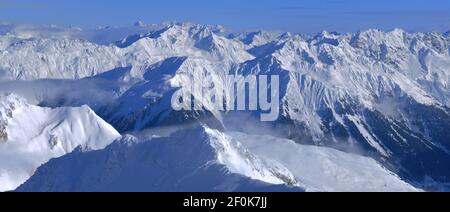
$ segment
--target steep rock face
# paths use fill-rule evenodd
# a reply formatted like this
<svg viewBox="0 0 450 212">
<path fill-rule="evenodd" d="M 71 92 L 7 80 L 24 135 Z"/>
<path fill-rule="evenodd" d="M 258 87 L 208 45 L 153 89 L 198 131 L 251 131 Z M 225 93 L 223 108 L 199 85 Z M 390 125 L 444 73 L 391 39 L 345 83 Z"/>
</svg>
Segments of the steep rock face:
<svg viewBox="0 0 450 212">
<path fill-rule="evenodd" d="M 0 98 L 0 132 L 1 136 L 0 147 L 0 191 L 12 190 L 24 182 L 34 173 L 35 169 L 52 158 L 61 156 L 70 152 L 80 146 L 84 149 L 99 149 L 103 148 L 114 140 L 120 137 L 120 134 L 112 127 L 101 119 L 91 110 L 86 106 L 78 108 L 58 108 L 56 109 L 44 108 L 28 104 L 24 99 L 15 95 L 2 95 Z"/>
</svg>

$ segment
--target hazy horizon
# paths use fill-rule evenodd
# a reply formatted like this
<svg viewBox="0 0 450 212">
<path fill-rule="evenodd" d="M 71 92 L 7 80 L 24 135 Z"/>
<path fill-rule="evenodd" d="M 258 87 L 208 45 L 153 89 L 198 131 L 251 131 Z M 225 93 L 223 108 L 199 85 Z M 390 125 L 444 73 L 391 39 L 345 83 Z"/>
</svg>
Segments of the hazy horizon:
<svg viewBox="0 0 450 212">
<path fill-rule="evenodd" d="M 263 0 L 257 3 L 250 1 L 242 2 L 235 0 L 222 0 L 214 1 L 196 0 L 187 2 L 179 0 L 166 1 L 158 0 L 154 1 L 132 0 L 126 2 L 115 0 L 97 0 L 86 2 L 82 2 L 75 0 L 5 0 L 0 3 L 0 23 L 43 25 L 74 26 L 91 29 L 102 26 L 130 26 L 137 21 L 154 24 L 166 21 L 183 22 L 189 22 L 201 24 L 222 25 L 229 29 L 236 30 L 250 30 L 287 31 L 295 33 L 314 33 L 322 31 L 352 32 L 372 28 L 388 31 L 395 28 L 401 28 L 408 31 L 445 31 L 450 30 L 450 2 L 443 0 L 420 1 L 416 0 L 400 0 L 395 2 L 384 0 L 370 2 L 353 0 L 331 0 L 317 1 L 305 0 L 301 1 L 287 0 L 283 1 Z"/>
</svg>

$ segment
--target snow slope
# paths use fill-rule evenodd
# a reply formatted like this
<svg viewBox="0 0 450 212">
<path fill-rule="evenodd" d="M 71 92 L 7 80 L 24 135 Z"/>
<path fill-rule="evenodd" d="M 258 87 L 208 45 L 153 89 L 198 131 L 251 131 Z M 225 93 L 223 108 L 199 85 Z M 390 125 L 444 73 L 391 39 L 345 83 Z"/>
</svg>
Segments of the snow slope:
<svg viewBox="0 0 450 212">
<path fill-rule="evenodd" d="M 260 158 L 251 153 L 238 143 L 217 131 L 201 127 L 195 127 L 176 132 L 168 137 L 154 137 L 149 140 L 140 140 L 129 136 L 115 142 L 103 150 L 93 151 L 76 151 L 60 158 L 54 159 L 38 169 L 35 175 L 23 185 L 19 187 L 17 191 L 271 191 L 301 191 L 302 189 L 281 185 L 284 184 L 297 185 L 296 180 L 288 170 L 278 163 Z"/>
<path fill-rule="evenodd" d="M 121 136 L 116 130 L 97 116 L 89 107 L 85 106 L 77 108 L 44 108 L 28 104 L 25 99 L 15 95 L 1 95 L 0 97 L 0 191 L 13 190 L 28 179 L 40 165 L 55 157 L 59 157 L 68 153 L 80 146 L 85 150 L 92 149 L 99 149 L 103 148 Z"/>
<path fill-rule="evenodd" d="M 33 177 L 18 189 L 18 191 L 268 191 L 272 190 L 285 191 L 299 191 L 305 188 L 310 191 L 420 191 L 406 183 L 371 159 L 326 148 L 305 146 L 296 144 L 292 141 L 233 133 L 232 136 L 206 127 L 194 127 L 175 132 L 167 137 L 154 136 L 152 139 L 143 141 L 132 137 L 127 137 L 116 142 L 103 150 L 95 151 L 78 151 L 51 161 L 40 168 Z M 281 186 L 285 184 L 296 187 Z"/>
<path fill-rule="evenodd" d="M 360 191 L 364 192 L 371 191 L 419 191 L 410 185 L 404 182 L 395 174 L 389 171 L 373 159 L 339 151 L 331 148 L 323 147 L 300 145 L 290 140 L 267 136 L 243 134 L 244 133 L 231 132 L 230 134 L 234 139 L 238 140 L 252 152 L 262 157 L 276 160 L 282 164 L 300 181 L 307 191 L 341 191 Z"/>
</svg>

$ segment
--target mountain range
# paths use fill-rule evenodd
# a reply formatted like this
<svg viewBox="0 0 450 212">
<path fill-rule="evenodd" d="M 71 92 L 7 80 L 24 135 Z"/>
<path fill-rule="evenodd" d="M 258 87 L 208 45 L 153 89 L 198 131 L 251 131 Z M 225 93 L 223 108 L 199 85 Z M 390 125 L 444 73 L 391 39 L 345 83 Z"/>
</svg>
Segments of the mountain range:
<svg viewBox="0 0 450 212">
<path fill-rule="evenodd" d="M 44 117 L 45 123 L 30 126 L 28 133 L 14 131 L 4 124 L 0 132 L 8 132 L 7 142 L 0 143 L 0 149 L 11 150 L 7 143 L 19 143 L 8 139 L 12 134 L 25 141 L 36 136 L 35 130 L 47 128 L 62 120 L 66 123 L 81 122 L 87 126 L 83 133 L 69 129 L 62 142 L 78 141 L 63 153 L 46 153 L 47 157 L 28 167 L 26 177 L 36 174 L 18 189 L 23 191 L 44 190 L 54 191 L 81 190 L 150 190 L 154 191 L 209 190 L 259 190 L 270 189 L 339 191 L 344 190 L 449 190 L 450 171 L 446 168 L 450 162 L 450 38 L 448 33 L 411 33 L 398 29 L 390 31 L 370 30 L 344 34 L 324 31 L 315 35 L 294 35 L 289 33 L 255 32 L 232 32 L 222 27 L 184 23 L 165 23 L 157 25 L 146 25 L 141 23 L 131 27 L 121 28 L 109 27 L 86 31 L 78 28 L 22 26 L 1 25 L 0 31 L 0 91 L 9 94 L 2 98 L 7 102 L 12 98 L 27 105 L 61 114 L 58 118 Z M 256 119 L 262 111 L 217 111 L 207 102 L 202 111 L 176 111 L 171 108 L 171 97 L 180 86 L 189 82 L 186 74 L 207 73 L 218 90 L 226 88 L 226 75 L 280 75 L 280 116 L 275 122 L 261 123 Z M 180 171 L 178 162 L 194 156 L 196 150 L 202 156 Z M 95 148 L 83 148 L 76 150 L 76 145 L 86 146 L 90 141 L 89 136 L 95 137 Z M 204 187 L 188 187 L 199 184 L 201 177 L 213 177 Z M 72 110 L 81 107 L 80 115 L 64 114 L 58 110 Z M 190 94 L 194 100 L 203 98 L 202 91 L 194 90 Z M 20 111 L 30 117 L 40 117 L 46 113 Z M 8 164 L 0 168 L 0 180 L 9 167 L 20 167 Z M 2 117 L 8 117 L 8 102 L 2 105 Z M 31 148 L 33 142 L 26 142 L 17 148 Z M 15 189 L 20 181 L 1 189 L 6 190 Z M 47 144 L 53 139 L 51 135 L 42 138 L 42 142 Z M 104 126 L 112 134 L 99 136 Z M 274 149 L 279 146 L 287 146 L 273 153 L 263 147 Z M 97 118 L 74 120 L 87 114 Z M 231 146 L 224 150 L 216 145 Z M 103 164 L 94 163 L 99 159 L 104 160 Z M 190 149 L 191 143 L 200 149 Z M 180 153 L 177 148 L 188 151 Z"/>
</svg>

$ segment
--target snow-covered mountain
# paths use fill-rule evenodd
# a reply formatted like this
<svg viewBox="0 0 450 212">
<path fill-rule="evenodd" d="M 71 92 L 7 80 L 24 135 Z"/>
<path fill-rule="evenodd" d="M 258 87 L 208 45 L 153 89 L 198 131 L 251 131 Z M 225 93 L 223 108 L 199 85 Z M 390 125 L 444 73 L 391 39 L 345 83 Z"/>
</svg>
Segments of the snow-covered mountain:
<svg viewBox="0 0 450 212">
<path fill-rule="evenodd" d="M 98 114 L 120 132 L 141 131 L 148 128 L 207 120 L 219 129 L 242 130 L 247 127 L 236 127 L 236 122 L 227 125 L 226 119 L 235 114 L 216 111 L 207 103 L 204 111 L 184 112 L 174 112 L 170 106 L 171 96 L 180 86 L 189 82 L 189 75 L 208 73 L 218 90 L 226 87 L 226 74 L 250 75 L 275 74 L 280 76 L 280 119 L 270 124 L 251 123 L 259 127 L 271 128 L 264 133 L 290 139 L 302 144 L 333 147 L 343 151 L 356 153 L 371 157 L 417 186 L 433 189 L 449 189 L 450 171 L 446 168 L 450 161 L 450 52 L 448 35 L 436 33 L 409 33 L 399 29 L 388 32 L 370 30 L 349 34 L 322 32 L 314 36 L 303 36 L 286 33 L 255 32 L 231 33 L 219 26 L 207 26 L 185 23 L 167 23 L 159 25 L 148 25 L 140 23 L 127 29 L 107 28 L 89 31 L 48 27 L 41 34 L 37 28 L 25 27 L 21 29 L 5 26 L 0 41 L 0 81 L 0 89 L 21 95 L 39 105 L 52 107 L 89 105 Z M 194 99 L 202 99 L 202 91 L 195 90 L 191 93 Z M 108 39 L 100 39 L 102 34 L 112 34 Z M 115 40 L 113 35 L 124 35 Z"/>
<path fill-rule="evenodd" d="M 40 107 L 28 104 L 26 100 L 16 95 L 1 95 L 0 97 L 0 191 L 12 190 L 27 180 L 39 166 L 47 162 L 49 159 L 62 156 L 74 150 L 75 148 L 80 147 L 84 150 L 90 150 L 101 149 L 105 147 L 121 135 L 111 126 L 98 117 L 89 107 L 85 106 L 77 108 L 59 108 L 53 109 Z"/>
<path fill-rule="evenodd" d="M 372 191 L 418 191 L 378 164 L 374 160 L 321 147 L 309 147 L 296 144 L 292 141 L 273 138 L 248 136 L 237 132 L 232 136 L 222 132 L 205 127 L 191 127 L 176 132 L 166 137 L 155 136 L 148 140 L 140 140 L 129 136 L 117 141 L 105 149 L 96 151 L 76 151 L 60 158 L 54 159 L 39 169 L 33 177 L 18 189 L 18 191 L 268 191 L 300 191 L 304 189 L 312 191 Z M 78 176 L 80 180 L 73 181 L 73 176 Z"/>
<path fill-rule="evenodd" d="M 68 79 L 77 79 L 96 75 L 113 69 L 134 66 L 138 67 L 147 66 L 171 57 L 182 56 L 188 56 L 219 61 L 222 65 L 234 62 L 240 63 L 253 57 L 244 49 L 244 46 L 241 42 L 216 35 L 213 27 L 188 24 L 171 24 L 159 30 L 140 35 L 131 35 L 113 44 L 101 45 L 82 39 L 70 37 L 55 38 L 41 37 L 32 37 L 28 39 L 21 39 L 15 42 L 5 42 L 0 50 L 0 79 L 10 79 L 29 80 L 45 78 Z M 142 72 L 130 73 L 130 77 L 141 77 Z M 1 38 L 6 39 L 12 35 L 7 34 Z"/>
</svg>

